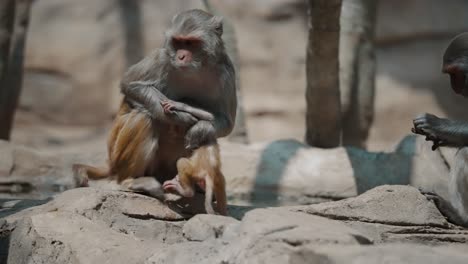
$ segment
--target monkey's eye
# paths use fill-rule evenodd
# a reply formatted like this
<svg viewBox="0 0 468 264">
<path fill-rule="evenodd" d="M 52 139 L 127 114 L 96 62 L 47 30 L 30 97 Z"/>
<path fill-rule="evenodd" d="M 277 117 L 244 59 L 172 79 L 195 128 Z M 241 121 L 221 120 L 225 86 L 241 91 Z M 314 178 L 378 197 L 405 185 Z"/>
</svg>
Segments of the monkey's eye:
<svg viewBox="0 0 468 264">
<path fill-rule="evenodd" d="M 191 49 L 198 47 L 201 43 L 201 39 L 200 39 L 196 37 L 184 36 L 176 36 L 172 38 L 172 44 L 176 49 L 183 48 L 193 48 Z"/>
<path fill-rule="evenodd" d="M 458 65 L 454 64 L 447 64 L 449 65 L 444 65 L 442 71 L 444 73 L 453 74 L 457 73 L 461 71 Z"/>
<path fill-rule="evenodd" d="M 194 38 L 186 40 L 185 45 L 188 48 L 196 48 L 200 46 L 201 44 L 201 40 L 199 39 Z"/>
</svg>

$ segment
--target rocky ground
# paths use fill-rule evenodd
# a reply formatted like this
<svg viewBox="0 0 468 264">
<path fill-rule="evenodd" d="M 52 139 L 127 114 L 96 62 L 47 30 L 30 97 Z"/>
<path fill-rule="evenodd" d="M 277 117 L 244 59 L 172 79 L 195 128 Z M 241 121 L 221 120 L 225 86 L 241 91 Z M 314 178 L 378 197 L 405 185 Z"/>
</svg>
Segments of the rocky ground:
<svg viewBox="0 0 468 264">
<path fill-rule="evenodd" d="M 188 219 L 176 209 L 172 210 L 156 199 L 137 194 L 91 188 L 80 188 L 64 192 L 46 204 L 22 210 L 28 201 L 5 203 L 0 213 L 3 217 L 0 227 L 2 253 L 1 260 L 10 263 L 297 263 L 466 263 L 467 254 L 468 231 L 448 223 L 432 202 L 413 187 L 397 185 L 385 185 L 373 189 L 357 197 L 344 200 L 313 205 L 255 209 L 236 206 L 229 206 L 231 217 L 200 214 Z"/>
</svg>

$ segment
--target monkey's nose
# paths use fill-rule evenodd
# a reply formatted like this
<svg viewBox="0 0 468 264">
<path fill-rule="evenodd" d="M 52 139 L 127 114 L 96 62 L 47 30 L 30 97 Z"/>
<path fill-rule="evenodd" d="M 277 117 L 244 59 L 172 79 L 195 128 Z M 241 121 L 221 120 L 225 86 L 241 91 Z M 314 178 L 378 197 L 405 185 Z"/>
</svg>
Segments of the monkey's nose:
<svg viewBox="0 0 468 264">
<path fill-rule="evenodd" d="M 178 57 L 179 60 L 183 60 L 185 58 L 185 54 L 179 54 Z"/>
</svg>

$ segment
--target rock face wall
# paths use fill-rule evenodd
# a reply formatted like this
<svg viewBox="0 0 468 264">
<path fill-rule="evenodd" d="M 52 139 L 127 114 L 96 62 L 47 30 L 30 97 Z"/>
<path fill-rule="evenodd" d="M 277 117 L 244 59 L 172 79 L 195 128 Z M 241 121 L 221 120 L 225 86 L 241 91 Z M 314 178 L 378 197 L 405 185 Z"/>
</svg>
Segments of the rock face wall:
<svg viewBox="0 0 468 264">
<path fill-rule="evenodd" d="M 123 21 L 118 1 L 108 0 L 96 1 L 42 0 L 34 3 L 30 30 L 27 43 L 25 84 L 21 100 L 21 109 L 24 113 L 29 111 L 53 123 L 82 124 L 98 124 L 110 118 L 118 105 L 119 100 L 118 83 L 126 67 L 125 49 L 126 41 L 122 25 Z M 304 62 L 306 31 L 304 2 L 296 0 L 254 1 L 212 0 L 234 23 L 238 34 L 242 68 L 242 79 L 248 115 L 254 121 L 248 123 L 254 139 L 271 139 L 284 136 L 302 138 L 303 128 L 302 119 L 304 108 L 303 94 L 305 85 Z M 430 76 L 439 76 L 439 51 L 453 34 L 467 29 L 468 19 L 463 11 L 468 8 L 468 2 L 461 0 L 440 1 L 434 0 L 381 1 L 378 22 L 378 42 L 384 46 L 379 54 L 379 76 L 393 76 L 390 86 L 395 84 L 394 80 L 419 84 Z M 174 13 L 184 9 L 201 7 L 200 1 L 192 0 L 156 1 L 142 0 L 141 18 L 144 54 L 161 45 L 164 31 Z M 378 101 L 392 93 L 387 90 L 388 78 L 377 83 L 386 89 L 378 89 L 376 107 L 388 114 L 388 103 Z M 400 44 L 409 43 L 426 43 L 426 52 L 417 52 L 421 47 L 414 48 L 414 54 Z M 268 129 L 268 133 L 256 133 L 258 127 L 263 127 L 268 123 L 271 128 L 277 127 L 282 129 Z M 386 128 L 385 124 L 377 122 L 378 130 L 373 134 L 381 135 Z M 278 111 L 285 111 L 282 115 L 287 121 L 278 121 Z M 286 94 L 291 100 L 287 104 L 281 100 Z M 402 69 L 401 65 L 411 66 L 411 71 Z M 428 102 L 428 108 L 437 103 Z M 298 124 L 286 126 L 283 122 Z M 431 83 L 431 78 L 425 84 Z"/>
<path fill-rule="evenodd" d="M 122 71 L 122 35 L 119 25 L 119 15 L 116 1 L 71 1 L 49 0 L 47 1 L 38 1 L 33 5 L 31 24 L 27 41 L 24 88 L 20 107 L 38 114 L 47 119 L 62 123 L 84 123 L 95 122 L 108 119 L 111 113 L 111 98 L 113 94 L 112 90 L 118 89 L 118 77 Z"/>
<path fill-rule="evenodd" d="M 32 19 L 28 37 L 26 55 L 24 88 L 20 105 L 21 109 L 34 112 L 45 119 L 60 123 L 71 124 L 98 124 L 105 120 L 109 120 L 115 111 L 119 101 L 119 81 L 126 68 L 125 46 L 127 42 L 123 27 L 124 22 L 118 1 L 110 0 L 97 1 L 89 0 L 80 1 L 66 0 L 46 0 L 35 2 L 32 11 Z M 143 54 L 147 54 L 152 49 L 161 45 L 163 38 L 163 31 L 168 25 L 173 14 L 185 8 L 197 7 L 196 1 L 188 1 L 141 1 L 141 22 L 143 26 Z"/>
</svg>

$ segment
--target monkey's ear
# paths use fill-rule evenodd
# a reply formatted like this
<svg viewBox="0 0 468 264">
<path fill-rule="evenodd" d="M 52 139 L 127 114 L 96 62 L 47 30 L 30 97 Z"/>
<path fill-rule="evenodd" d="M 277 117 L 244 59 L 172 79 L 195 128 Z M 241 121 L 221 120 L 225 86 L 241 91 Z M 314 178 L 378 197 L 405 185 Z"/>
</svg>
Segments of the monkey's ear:
<svg viewBox="0 0 468 264">
<path fill-rule="evenodd" d="M 172 19 L 171 20 L 171 24 L 174 25 L 177 18 L 178 18 L 179 14 L 178 12 L 177 14 L 173 15 Z"/>
<path fill-rule="evenodd" d="M 213 25 L 213 27 L 217 34 L 220 36 L 223 34 L 223 17 L 219 16 L 213 16 L 215 17 L 211 18 L 211 22 Z"/>
</svg>

